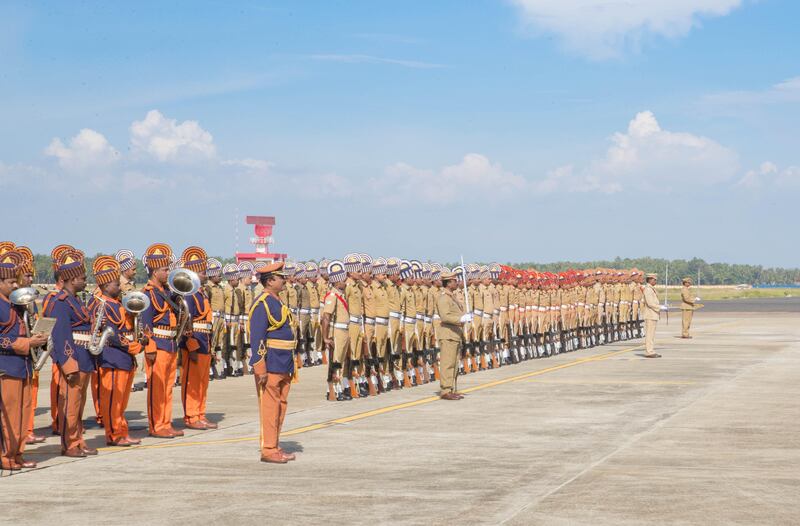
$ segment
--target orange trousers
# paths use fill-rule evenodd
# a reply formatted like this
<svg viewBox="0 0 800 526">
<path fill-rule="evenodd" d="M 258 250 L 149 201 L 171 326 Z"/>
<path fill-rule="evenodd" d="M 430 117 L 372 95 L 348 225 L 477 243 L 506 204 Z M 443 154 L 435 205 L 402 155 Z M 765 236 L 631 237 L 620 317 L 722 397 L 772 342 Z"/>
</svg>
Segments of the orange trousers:
<svg viewBox="0 0 800 526">
<path fill-rule="evenodd" d="M 99 373 L 100 372 L 96 371 L 91 374 L 91 392 L 93 404 L 95 412 L 95 421 L 101 426 L 103 426 L 102 414 L 101 410 L 100 401 L 100 388 Z"/>
<path fill-rule="evenodd" d="M 261 428 L 260 433 L 261 455 L 266 457 L 278 451 L 280 434 L 286 413 L 288 396 L 292 379 L 290 374 L 267 373 L 267 384 L 263 389 L 256 384 L 258 396 Z"/>
<path fill-rule="evenodd" d="M 70 449 L 86 447 L 83 437 L 83 414 L 91 373 L 77 372 L 78 379 L 75 385 L 69 385 L 65 374 L 61 370 L 59 381 L 58 409 L 59 421 L 58 427 L 61 431 L 61 438 L 62 452 Z"/>
<path fill-rule="evenodd" d="M 206 406 L 211 358 L 211 354 L 203 354 L 195 352 L 191 353 L 196 361 L 191 360 L 189 350 L 181 349 L 181 361 L 182 365 L 181 376 L 182 402 L 184 413 L 184 422 L 188 424 L 197 423 L 205 419 Z"/>
<path fill-rule="evenodd" d="M 100 414 L 104 423 L 106 442 L 110 444 L 118 440 L 129 437 L 128 423 L 124 415 L 128 403 L 135 374 L 135 370 L 129 371 L 110 368 L 101 368 L 99 372 L 99 396 Z"/>
<path fill-rule="evenodd" d="M 58 408 L 59 404 L 58 399 L 59 395 L 60 369 L 54 362 L 52 362 L 50 389 L 51 415 L 52 426 L 52 431 L 57 434 L 60 434 L 58 412 Z"/>
<path fill-rule="evenodd" d="M 27 418 L 30 410 L 31 382 L 28 378 L 16 378 L 8 376 L 0 376 L 0 468 L 7 469 L 22 462 L 22 456 L 25 446 L 27 423 Z"/>
<path fill-rule="evenodd" d="M 147 369 L 148 389 L 147 398 L 149 429 L 150 434 L 162 435 L 167 434 L 172 430 L 172 401 L 174 384 L 177 365 L 177 353 L 172 353 L 158 349 L 156 353 L 155 362 Z"/>
<path fill-rule="evenodd" d="M 35 413 L 38 403 L 39 371 L 34 371 L 31 380 L 31 400 L 30 409 L 28 417 L 27 431 L 26 438 L 30 436 L 34 435 L 34 421 Z"/>
</svg>

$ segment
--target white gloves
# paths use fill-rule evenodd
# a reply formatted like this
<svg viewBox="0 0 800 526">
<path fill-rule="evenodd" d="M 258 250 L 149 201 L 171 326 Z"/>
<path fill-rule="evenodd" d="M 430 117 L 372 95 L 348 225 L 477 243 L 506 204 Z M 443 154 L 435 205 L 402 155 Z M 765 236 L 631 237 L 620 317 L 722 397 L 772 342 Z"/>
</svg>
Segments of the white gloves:
<svg viewBox="0 0 800 526">
<path fill-rule="evenodd" d="M 463 323 L 468 323 L 472 321 L 473 317 L 474 316 L 470 313 L 466 313 L 468 314 L 464 314 L 460 319 L 460 322 Z"/>
</svg>

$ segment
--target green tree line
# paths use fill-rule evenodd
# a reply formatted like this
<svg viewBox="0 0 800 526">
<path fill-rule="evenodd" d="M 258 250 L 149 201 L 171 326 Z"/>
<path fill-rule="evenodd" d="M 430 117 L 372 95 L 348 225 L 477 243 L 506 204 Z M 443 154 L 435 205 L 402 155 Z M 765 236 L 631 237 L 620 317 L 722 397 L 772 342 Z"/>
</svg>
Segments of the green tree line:
<svg viewBox="0 0 800 526">
<path fill-rule="evenodd" d="M 704 285 L 736 285 L 740 284 L 761 285 L 791 284 L 800 283 L 800 268 L 766 268 L 760 265 L 717 263 L 709 263 L 701 258 L 668 260 L 659 258 L 644 257 L 642 258 L 617 258 L 613 260 L 583 261 L 566 261 L 550 263 L 541 263 L 529 262 L 508 264 L 517 268 L 533 268 L 540 271 L 559 272 L 571 269 L 598 268 L 637 268 L 648 273 L 658 273 L 661 283 L 665 278 L 665 269 L 669 263 L 669 284 L 678 284 L 682 278 L 688 276 Z"/>
<path fill-rule="evenodd" d="M 726 263 L 708 263 L 700 258 L 669 260 L 657 258 L 643 257 L 645 258 L 618 258 L 611 260 L 583 261 L 567 261 L 548 263 L 524 262 L 507 264 L 516 268 L 529 268 L 547 272 L 559 272 L 571 269 L 598 268 L 637 268 L 646 272 L 658 273 L 663 284 L 667 262 L 669 263 L 670 284 L 677 284 L 682 277 L 689 276 L 701 284 L 708 285 L 767 284 L 785 284 L 800 283 L 800 268 L 768 268 L 758 265 L 730 264 Z M 35 255 L 35 263 L 38 283 L 53 283 L 52 261 L 48 255 Z M 136 283 L 143 283 L 147 280 L 145 268 L 140 262 L 137 267 Z M 94 257 L 87 257 L 86 265 L 89 279 L 92 282 L 91 267 Z M 233 262 L 233 258 L 217 258 L 225 264 Z"/>
</svg>

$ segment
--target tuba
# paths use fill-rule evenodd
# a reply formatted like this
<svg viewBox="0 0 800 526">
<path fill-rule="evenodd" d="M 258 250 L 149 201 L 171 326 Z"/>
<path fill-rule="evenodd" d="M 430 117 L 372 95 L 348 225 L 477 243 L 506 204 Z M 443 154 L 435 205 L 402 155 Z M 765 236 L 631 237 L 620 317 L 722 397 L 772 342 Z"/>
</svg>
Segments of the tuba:
<svg viewBox="0 0 800 526">
<path fill-rule="evenodd" d="M 177 344 L 191 322 L 191 316 L 186 298 L 196 293 L 201 288 L 201 282 L 199 276 L 194 272 L 188 269 L 182 268 L 176 268 L 169 273 L 167 283 L 170 290 L 175 294 L 178 305 L 176 335 L 174 341 Z"/>
<path fill-rule="evenodd" d="M 125 311 L 134 315 L 133 326 L 133 335 L 134 341 L 138 341 L 141 336 L 141 328 L 139 324 L 139 317 L 142 312 L 149 308 L 150 304 L 150 298 L 145 294 L 138 291 L 131 291 L 123 296 L 121 300 L 122 305 Z"/>
<path fill-rule="evenodd" d="M 9 297 L 9 301 L 13 304 L 23 308 L 23 319 L 29 332 L 33 330 L 33 323 L 29 314 L 29 306 L 35 302 L 39 295 L 38 289 L 31 287 L 24 287 L 13 290 Z M 48 342 L 44 348 L 31 348 L 30 353 L 34 370 L 39 371 L 44 366 L 52 351 L 52 338 L 48 338 Z"/>
</svg>

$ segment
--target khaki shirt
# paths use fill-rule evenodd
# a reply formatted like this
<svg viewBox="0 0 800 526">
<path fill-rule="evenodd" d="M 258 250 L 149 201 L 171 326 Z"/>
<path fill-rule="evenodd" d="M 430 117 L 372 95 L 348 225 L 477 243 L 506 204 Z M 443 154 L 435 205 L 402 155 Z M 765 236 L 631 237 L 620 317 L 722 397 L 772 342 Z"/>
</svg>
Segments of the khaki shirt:
<svg viewBox="0 0 800 526">
<path fill-rule="evenodd" d="M 316 289 L 320 304 L 321 305 L 330 289 L 328 282 L 320 276 L 316 281 Z"/>
<path fill-rule="evenodd" d="M 347 278 L 344 296 L 349 308 L 350 316 L 359 317 L 363 315 L 363 299 L 360 285 L 356 281 L 351 278 Z"/>
<path fill-rule="evenodd" d="M 415 318 L 417 311 L 414 292 L 408 284 L 404 283 L 400 285 L 400 293 L 401 313 L 406 317 Z"/>
<path fill-rule="evenodd" d="M 364 310 L 364 316 L 368 318 L 373 318 L 377 317 L 376 302 L 374 294 L 374 289 L 369 285 L 363 282 L 359 284 L 360 286 L 362 295 Z"/>
<path fill-rule="evenodd" d="M 417 314 L 424 316 L 426 311 L 427 291 L 427 287 L 423 285 L 419 286 L 414 286 L 413 289 L 415 297 L 415 302 Z"/>
<path fill-rule="evenodd" d="M 305 285 L 306 290 L 308 295 L 308 301 L 311 309 L 318 309 L 320 305 L 321 299 L 318 289 L 315 283 L 308 281 Z"/>
<path fill-rule="evenodd" d="M 402 308 L 401 300 L 401 296 L 399 288 L 393 282 L 388 279 L 386 279 L 383 284 L 387 294 L 388 303 L 390 311 L 400 313 Z"/>
<path fill-rule="evenodd" d="M 386 287 L 377 280 L 373 280 L 369 287 L 374 301 L 375 317 L 388 318 L 390 310 L 389 295 Z"/>
<path fill-rule="evenodd" d="M 458 300 L 455 294 L 446 289 L 443 289 L 437 300 L 437 309 L 441 318 L 441 324 L 437 336 L 439 340 L 461 341 L 463 329 L 460 321 L 461 317 L 465 314 L 463 305 Z"/>
<path fill-rule="evenodd" d="M 247 314 L 248 311 L 246 307 L 245 300 L 244 291 L 238 287 L 234 288 L 226 284 L 224 291 L 224 312 L 226 316 L 237 316 Z"/>
<path fill-rule="evenodd" d="M 681 291 L 681 299 L 682 301 L 681 306 L 681 310 L 694 310 L 694 299 L 695 297 L 690 287 L 684 284 Z"/>
<path fill-rule="evenodd" d="M 344 297 L 343 293 L 331 286 L 331 290 L 327 294 L 323 302 L 323 308 L 322 313 L 331 315 L 331 325 L 338 323 L 348 324 L 349 322 L 350 313 L 348 309 L 345 305 L 346 300 Z"/>
<path fill-rule="evenodd" d="M 220 313 L 224 311 L 225 307 L 225 291 L 223 286 L 220 282 L 216 284 L 209 281 L 205 286 L 207 297 L 208 295 L 211 311 Z"/>
<path fill-rule="evenodd" d="M 433 315 L 438 313 L 438 296 L 440 292 L 439 288 L 435 286 L 431 286 L 427 288 L 426 307 L 426 316 L 433 317 Z"/>
<path fill-rule="evenodd" d="M 644 302 L 645 302 L 643 315 L 643 319 L 648 320 L 659 320 L 660 316 L 660 306 L 658 297 L 653 285 L 652 287 L 649 283 L 644 286 Z"/>
<path fill-rule="evenodd" d="M 317 308 L 319 302 L 312 303 L 311 299 L 311 295 L 309 289 L 306 284 L 297 284 L 298 302 L 299 308 L 304 309 L 310 310 L 310 308 Z"/>
</svg>

